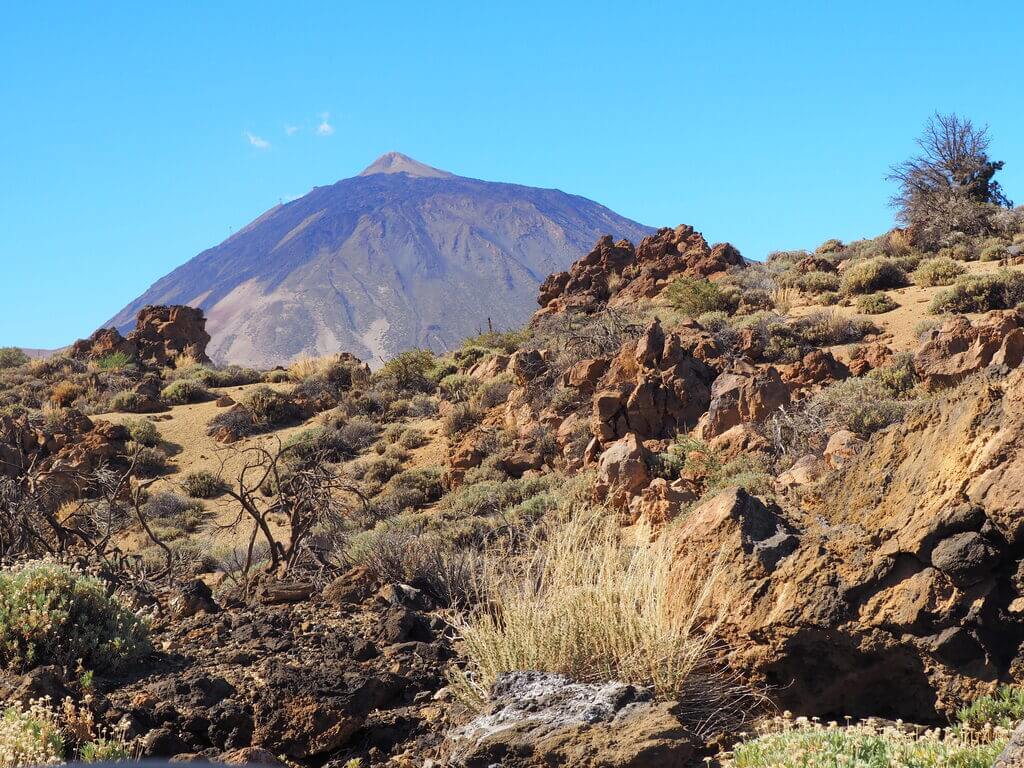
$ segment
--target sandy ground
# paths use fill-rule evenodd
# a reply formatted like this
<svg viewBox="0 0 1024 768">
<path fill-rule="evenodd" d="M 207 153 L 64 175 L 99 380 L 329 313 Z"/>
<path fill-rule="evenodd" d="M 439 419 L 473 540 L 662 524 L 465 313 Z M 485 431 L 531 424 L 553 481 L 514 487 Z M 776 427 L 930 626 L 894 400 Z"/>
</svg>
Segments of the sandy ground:
<svg viewBox="0 0 1024 768">
<path fill-rule="evenodd" d="M 207 435 L 208 423 L 225 409 L 210 401 L 172 407 L 165 412 L 152 414 L 105 413 L 94 417 L 120 424 L 131 420 L 146 419 L 152 421 L 159 430 L 164 448 L 170 456 L 167 471 L 156 479 L 149 487 L 152 492 L 169 491 L 185 496 L 180 483 L 189 472 L 207 470 L 232 482 L 243 465 L 244 459 L 241 453 L 245 448 L 261 445 L 275 451 L 279 441 L 282 445 L 294 434 L 318 423 L 319 414 L 303 423 L 243 439 L 231 445 L 222 445 Z M 212 545 L 237 545 L 246 539 L 252 527 L 247 523 L 236 531 L 225 528 L 238 514 L 238 504 L 226 495 L 201 501 L 210 516 L 201 532 L 209 536 Z M 410 419 L 405 426 L 418 428 L 430 438 L 430 442 L 410 451 L 410 458 L 403 467 L 407 469 L 443 465 L 447 454 L 447 442 L 438 419 Z M 247 391 L 262 384 L 210 389 L 217 397 L 226 394 L 239 401 Z M 268 385 L 280 391 L 290 390 L 291 384 Z"/>
<path fill-rule="evenodd" d="M 928 314 L 928 307 L 934 296 L 947 287 L 921 287 L 912 285 L 904 288 L 885 291 L 899 306 L 890 312 L 876 315 L 862 315 L 856 312 L 855 302 L 850 306 L 837 305 L 834 309 L 845 316 L 865 318 L 873 322 L 882 332 L 882 340 L 896 352 L 913 351 L 918 345 L 918 335 L 915 330 L 921 321 L 937 320 L 938 316 Z M 967 274 L 984 274 L 997 272 L 1000 268 L 998 262 L 965 262 Z M 791 316 L 803 316 L 827 308 L 817 305 L 800 304 L 791 311 Z M 1020 272 L 1024 267 L 1014 266 L 1009 268 Z M 967 315 L 973 318 L 983 313 Z"/>
</svg>

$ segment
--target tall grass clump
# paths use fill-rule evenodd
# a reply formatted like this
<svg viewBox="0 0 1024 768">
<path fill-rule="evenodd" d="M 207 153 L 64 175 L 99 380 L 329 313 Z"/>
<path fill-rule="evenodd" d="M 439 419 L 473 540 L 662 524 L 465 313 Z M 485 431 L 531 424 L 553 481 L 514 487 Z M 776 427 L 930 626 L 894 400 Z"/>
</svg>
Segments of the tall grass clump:
<svg viewBox="0 0 1024 768">
<path fill-rule="evenodd" d="M 63 566 L 39 560 L 11 570 L 0 571 L 0 667 L 23 669 L 45 664 L 70 666 L 80 662 L 87 670 L 112 671 L 125 667 L 150 651 L 149 633 L 145 624 L 129 610 L 108 594 L 103 582 Z"/>
<path fill-rule="evenodd" d="M 481 578 L 485 607 L 457 622 L 468 660 L 467 669 L 452 672 L 452 684 L 459 697 L 470 706 L 481 708 L 498 676 L 514 670 L 536 670 L 563 674 L 580 681 L 618 680 L 653 687 L 659 697 L 681 697 L 709 668 L 720 619 L 699 620 L 718 584 L 721 568 L 681 576 L 673 567 L 673 548 L 667 536 L 652 540 L 640 533 L 635 544 L 628 544 L 608 517 L 586 515 L 546 527 L 540 544 L 525 556 L 518 578 L 509 578 L 507 554 L 493 552 Z"/>
</svg>

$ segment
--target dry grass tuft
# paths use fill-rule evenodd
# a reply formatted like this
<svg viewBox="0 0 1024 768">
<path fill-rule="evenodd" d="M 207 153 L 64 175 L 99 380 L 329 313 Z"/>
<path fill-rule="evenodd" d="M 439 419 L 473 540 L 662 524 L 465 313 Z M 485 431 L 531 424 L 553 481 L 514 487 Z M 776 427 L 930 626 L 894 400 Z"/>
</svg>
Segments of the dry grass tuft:
<svg viewBox="0 0 1024 768">
<path fill-rule="evenodd" d="M 653 687 L 659 697 L 681 699 L 695 727 L 708 722 L 723 710 L 736 714 L 735 702 L 750 692 L 737 686 L 715 659 L 720 646 L 717 632 L 730 602 L 723 597 L 722 562 L 710 568 L 680 567 L 672 541 L 667 535 L 653 539 L 642 530 L 635 543 L 628 543 L 610 515 L 590 515 L 546 527 L 540 541 L 519 568 L 520 578 L 510 578 L 507 555 L 493 554 L 484 570 L 483 592 L 489 599 L 486 607 L 458 622 L 469 665 L 451 675 L 454 690 L 467 705 L 481 709 L 495 680 L 503 673 L 518 670 L 536 670 L 561 673 L 584 682 L 615 680 Z M 717 609 L 711 611 L 713 592 Z"/>
</svg>

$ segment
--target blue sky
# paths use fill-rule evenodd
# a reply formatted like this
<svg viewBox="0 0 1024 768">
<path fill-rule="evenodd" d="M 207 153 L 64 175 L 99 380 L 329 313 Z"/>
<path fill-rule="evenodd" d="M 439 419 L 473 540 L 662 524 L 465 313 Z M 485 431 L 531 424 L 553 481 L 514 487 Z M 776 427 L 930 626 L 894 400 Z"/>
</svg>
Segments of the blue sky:
<svg viewBox="0 0 1024 768">
<path fill-rule="evenodd" d="M 691 223 L 713 241 L 730 240 L 748 256 L 877 234 L 892 225 L 886 167 L 913 152 L 913 139 L 932 110 L 956 111 L 992 126 L 994 156 L 1008 163 L 1001 180 L 1010 196 L 1024 202 L 1024 97 L 1020 73 L 1024 2 L 988 2 L 975 20 L 962 2 L 776 2 L 260 3 L 7 3 L 0 26 L 0 252 L 4 289 L 0 310 L 0 345 L 56 347 L 90 332 L 169 270 L 222 239 L 275 203 L 356 173 L 379 155 L 393 149 L 461 175 L 557 188 L 589 197 L 652 226 Z"/>
</svg>

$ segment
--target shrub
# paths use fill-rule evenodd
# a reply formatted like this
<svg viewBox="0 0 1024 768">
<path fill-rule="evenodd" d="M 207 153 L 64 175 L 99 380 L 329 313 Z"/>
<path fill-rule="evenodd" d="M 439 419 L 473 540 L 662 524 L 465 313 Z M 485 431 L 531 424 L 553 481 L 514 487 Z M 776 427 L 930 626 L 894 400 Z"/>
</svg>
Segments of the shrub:
<svg viewBox="0 0 1024 768">
<path fill-rule="evenodd" d="M 836 309 L 815 311 L 793 324 L 793 331 L 800 340 L 814 346 L 826 346 L 858 342 L 868 334 L 878 331 L 872 322 L 867 320 L 847 317 Z"/>
<path fill-rule="evenodd" d="M 431 351 L 424 349 L 413 349 L 402 353 L 389 360 L 373 377 L 379 380 L 388 382 L 401 391 L 433 392 L 434 388 L 434 383 L 429 375 L 437 360 Z"/>
<path fill-rule="evenodd" d="M 444 536 L 410 531 L 395 525 L 383 525 L 368 532 L 353 542 L 349 552 L 349 557 L 367 568 L 380 581 L 387 583 L 407 583 L 425 591 L 433 598 L 448 606 L 472 604 L 477 597 L 479 566 L 479 560 L 474 551 L 458 548 Z"/>
<path fill-rule="evenodd" d="M 296 408 L 293 402 L 288 396 L 265 385 L 261 385 L 254 388 L 245 393 L 241 400 L 241 404 L 251 413 L 253 421 L 258 427 L 265 427 L 279 425 L 294 419 L 297 415 Z"/>
<path fill-rule="evenodd" d="M 168 463 L 166 454 L 158 448 L 143 445 L 130 440 L 126 445 L 125 454 L 134 464 L 135 470 L 144 476 L 151 477 L 161 473 L 167 469 Z"/>
<path fill-rule="evenodd" d="M 481 421 L 484 415 L 482 411 L 473 404 L 465 403 L 459 403 L 453 407 L 451 411 L 445 418 L 443 422 L 444 433 L 449 437 L 455 437 L 469 431 Z"/>
<path fill-rule="evenodd" d="M 100 358 L 95 361 L 98 368 L 102 370 L 120 370 L 132 364 L 132 358 L 126 353 L 122 351 L 117 351 Z"/>
<path fill-rule="evenodd" d="M 502 374 L 481 384 L 474 395 L 474 401 L 481 409 L 488 410 L 505 403 L 515 386 L 515 382 L 511 374 Z"/>
<path fill-rule="evenodd" d="M 231 407 L 216 415 L 208 424 L 208 433 L 212 434 L 218 430 L 223 429 L 236 437 L 242 437 L 253 434 L 258 430 L 252 414 L 246 407 Z"/>
<path fill-rule="evenodd" d="M 479 381 L 465 374 L 451 374 L 441 379 L 438 388 L 442 397 L 452 402 L 467 402 L 478 389 L 480 385 Z"/>
<path fill-rule="evenodd" d="M 50 393 L 50 402 L 57 407 L 62 408 L 71 406 L 77 398 L 82 395 L 82 390 L 80 386 L 73 382 L 69 381 L 60 381 L 54 385 Z"/>
<path fill-rule="evenodd" d="M 22 670 L 38 665 L 51 664 L 71 666 L 79 662 L 87 669 L 99 671 L 116 671 L 132 663 L 150 651 L 147 626 L 130 611 L 109 595 L 103 582 L 66 567 L 47 562 L 33 562 L 22 567 L 0 572 L 0 664 Z"/>
<path fill-rule="evenodd" d="M 199 528 L 204 518 L 204 509 L 200 502 L 184 498 L 172 492 L 162 491 L 152 494 L 146 502 L 143 509 L 148 519 L 158 521 L 169 524 L 183 531 L 193 532 Z"/>
<path fill-rule="evenodd" d="M 1024 717 L 1024 688 L 1014 686 L 1004 685 L 999 687 L 994 695 L 981 697 L 957 712 L 956 719 L 961 725 L 974 729 L 980 729 L 989 724 L 1012 730 Z"/>
<path fill-rule="evenodd" d="M 841 282 L 839 276 L 831 272 L 817 271 L 812 271 L 799 276 L 796 282 L 798 288 L 806 293 L 815 294 L 820 294 L 826 292 L 834 292 L 839 290 Z"/>
<path fill-rule="evenodd" d="M 905 728 L 899 723 L 888 726 L 871 722 L 842 726 L 834 722 L 826 724 L 801 718 L 779 717 L 761 727 L 759 735 L 744 740 L 734 745 L 731 757 L 723 761 L 724 768 L 834 768 L 841 765 L 850 768 L 888 768 L 893 765 L 918 768 L 990 768 L 1006 743 L 1006 733 L 972 735 L 953 730 L 918 730 Z"/>
<path fill-rule="evenodd" d="M 138 411 L 142 404 L 142 400 L 138 394 L 129 390 L 125 390 L 115 394 L 110 401 L 110 407 L 112 411 L 132 413 Z"/>
<path fill-rule="evenodd" d="M 276 368 L 265 373 L 262 379 L 263 382 L 271 384 L 276 384 L 289 382 L 293 380 L 291 374 L 288 370 L 280 368 Z"/>
<path fill-rule="evenodd" d="M 221 369 L 216 369 L 205 366 L 199 366 L 185 370 L 172 372 L 172 378 L 179 379 L 194 380 L 208 387 L 228 387 L 248 385 L 264 381 L 264 374 L 254 369 L 232 365 Z"/>
<path fill-rule="evenodd" d="M 389 480 L 388 489 L 391 493 L 399 491 L 416 497 L 412 506 L 419 506 L 437 501 L 443 495 L 444 489 L 441 481 L 442 473 L 437 467 L 428 467 L 419 469 L 406 470 L 397 474 Z"/>
<path fill-rule="evenodd" d="M 881 290 L 901 287 L 907 284 L 907 277 L 905 272 L 893 259 L 885 257 L 876 257 L 851 264 L 842 275 L 841 284 L 841 291 L 847 295 L 869 293 Z"/>
<path fill-rule="evenodd" d="M 28 363 L 31 359 L 20 348 L 14 347 L 0 347 L 0 369 L 14 368 Z"/>
<path fill-rule="evenodd" d="M 900 305 L 888 295 L 884 293 L 875 293 L 860 296 L 857 301 L 857 310 L 864 314 L 882 314 L 897 309 Z"/>
<path fill-rule="evenodd" d="M 179 379 L 164 387 L 161 393 L 161 399 L 169 404 L 178 405 L 198 402 L 209 399 L 211 393 L 199 382 L 187 379 Z"/>
<path fill-rule="evenodd" d="M 197 470 L 187 474 L 181 484 L 184 491 L 189 497 L 203 499 L 212 498 L 223 491 L 223 483 L 218 477 L 208 470 Z"/>
<path fill-rule="evenodd" d="M 426 445 L 429 441 L 429 437 L 421 430 L 413 427 L 409 427 L 402 432 L 398 439 L 397 444 L 403 448 L 408 449 L 415 449 Z"/>
<path fill-rule="evenodd" d="M 153 422 L 146 419 L 129 419 L 122 424 L 127 430 L 132 440 L 143 446 L 151 447 L 155 446 L 159 443 L 161 438 L 158 430 L 156 426 Z"/>
<path fill-rule="evenodd" d="M 726 296 L 718 285 L 708 280 L 684 275 L 675 279 L 663 292 L 663 297 L 669 305 L 684 315 L 695 318 L 704 313 L 714 311 L 727 311 L 731 308 Z"/>
<path fill-rule="evenodd" d="M 866 436 L 902 419 L 909 404 L 895 398 L 877 376 L 846 379 L 824 388 L 811 399 L 817 408 L 828 414 L 838 426 Z"/>
<path fill-rule="evenodd" d="M 500 551 L 489 554 L 481 581 L 485 600 L 480 611 L 456 620 L 467 658 L 466 669 L 449 672 L 455 693 L 469 705 L 481 708 L 494 681 L 503 673 L 522 669 L 561 673 L 580 681 L 618 680 L 653 687 L 658 697 L 681 697 L 688 686 L 715 667 L 711 657 L 719 621 L 698 622 L 720 576 L 720 567 L 684 574 L 677 561 L 673 571 L 674 547 L 667 535 L 654 540 L 640 535 L 633 546 L 627 544 L 613 523 L 600 515 L 588 515 L 548 528 L 515 578 L 510 572 L 507 553 Z"/>
<path fill-rule="evenodd" d="M 937 294 L 929 306 L 929 311 L 934 314 L 984 312 L 995 309 L 1005 309 L 1014 307 L 1024 299 L 1024 273 L 1002 270 L 996 274 L 982 275 L 964 275 L 951 287 Z"/>
<path fill-rule="evenodd" d="M 14 704 L 3 709 L 0 719 L 0 768 L 19 768 L 63 763 L 65 753 L 65 739 L 55 714 L 41 703 L 37 702 L 24 707 Z"/>
<path fill-rule="evenodd" d="M 913 274 L 915 283 L 920 286 L 944 286 L 952 284 L 965 270 L 961 263 L 951 258 L 942 256 L 923 260 Z"/>
<path fill-rule="evenodd" d="M 998 261 L 1009 258 L 1009 252 L 1006 245 L 1001 243 L 996 243 L 984 247 L 980 252 L 979 260 L 985 262 Z"/>
</svg>

